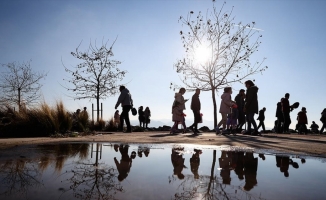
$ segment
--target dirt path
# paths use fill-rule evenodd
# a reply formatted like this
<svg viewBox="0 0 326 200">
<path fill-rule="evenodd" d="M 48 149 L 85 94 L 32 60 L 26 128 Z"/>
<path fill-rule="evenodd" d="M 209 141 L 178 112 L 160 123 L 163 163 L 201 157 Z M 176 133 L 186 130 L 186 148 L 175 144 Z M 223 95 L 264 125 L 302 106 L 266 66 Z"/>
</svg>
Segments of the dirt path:
<svg viewBox="0 0 326 200">
<path fill-rule="evenodd" d="M 60 138 L 18 138 L 0 139 L 0 149 L 5 149 L 17 146 L 32 144 L 59 143 L 68 142 L 97 142 L 120 143 L 150 143 L 157 144 L 170 143 L 187 144 L 210 145 L 226 145 L 244 147 L 249 147 L 257 149 L 263 149 L 277 151 L 281 151 L 287 153 L 306 154 L 310 154 L 314 156 L 326 157 L 326 135 L 320 135 L 274 134 L 266 134 L 262 137 L 256 136 L 233 135 L 217 136 L 213 133 L 203 133 L 198 136 L 194 136 L 189 133 L 176 135 L 171 135 L 167 132 L 135 132 L 133 133 L 98 133 L 95 135 L 78 137 Z"/>
</svg>

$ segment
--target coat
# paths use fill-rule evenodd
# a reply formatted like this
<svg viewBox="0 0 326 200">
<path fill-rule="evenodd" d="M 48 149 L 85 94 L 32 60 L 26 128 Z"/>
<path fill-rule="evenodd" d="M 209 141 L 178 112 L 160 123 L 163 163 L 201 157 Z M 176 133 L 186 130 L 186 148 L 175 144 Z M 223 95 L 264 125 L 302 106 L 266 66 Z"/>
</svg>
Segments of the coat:
<svg viewBox="0 0 326 200">
<path fill-rule="evenodd" d="M 258 94 L 257 96 L 258 91 L 258 87 L 254 85 L 255 86 L 252 86 L 247 89 L 246 96 L 245 105 L 246 113 L 254 113 L 258 114 Z"/>
<path fill-rule="evenodd" d="M 229 114 L 231 113 L 230 108 L 232 106 L 231 95 L 230 93 L 223 93 L 221 96 L 221 101 L 220 108 L 219 112 L 222 113 Z"/>
<path fill-rule="evenodd" d="M 262 121 L 266 120 L 265 119 L 265 114 L 264 116 L 265 111 L 263 109 L 259 111 L 259 115 L 257 119 L 257 120 Z"/>
<path fill-rule="evenodd" d="M 120 106 L 119 105 L 120 103 L 122 107 L 123 106 L 129 105 L 133 106 L 133 101 L 130 93 L 128 89 L 126 88 L 122 90 L 120 95 L 119 96 L 118 100 L 116 104 L 116 107 Z"/>
<path fill-rule="evenodd" d="M 191 106 L 191 110 L 196 111 L 200 111 L 201 109 L 201 104 L 200 102 L 199 95 L 195 94 L 192 96 Z"/>
<path fill-rule="evenodd" d="M 175 98 L 174 96 L 175 100 L 176 101 L 180 103 L 178 107 L 183 110 L 185 110 L 186 109 L 185 104 L 186 100 L 185 102 L 183 95 L 180 93 L 175 93 Z"/>
<path fill-rule="evenodd" d="M 172 121 L 176 122 L 180 122 L 184 121 L 184 118 L 182 110 L 177 106 L 173 108 L 172 111 Z"/>
<path fill-rule="evenodd" d="M 300 111 L 298 114 L 297 118 L 298 122 L 298 124 L 308 124 L 307 115 L 306 117 L 306 112 Z"/>
</svg>

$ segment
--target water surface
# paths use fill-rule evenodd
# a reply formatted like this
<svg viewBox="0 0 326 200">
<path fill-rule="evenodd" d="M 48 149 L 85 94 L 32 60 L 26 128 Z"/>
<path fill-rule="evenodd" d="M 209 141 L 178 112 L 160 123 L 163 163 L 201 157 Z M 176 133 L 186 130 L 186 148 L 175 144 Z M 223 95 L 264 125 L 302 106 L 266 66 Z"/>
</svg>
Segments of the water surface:
<svg viewBox="0 0 326 200">
<path fill-rule="evenodd" d="M 186 145 L 112 144 L 105 143 L 69 143 L 63 144 L 17 147 L 0 152 L 0 199 L 111 199 L 203 199 L 325 199 L 326 193 L 325 187 L 326 173 L 325 159 L 299 155 L 290 155 L 279 152 L 275 153 L 233 147 Z"/>
</svg>

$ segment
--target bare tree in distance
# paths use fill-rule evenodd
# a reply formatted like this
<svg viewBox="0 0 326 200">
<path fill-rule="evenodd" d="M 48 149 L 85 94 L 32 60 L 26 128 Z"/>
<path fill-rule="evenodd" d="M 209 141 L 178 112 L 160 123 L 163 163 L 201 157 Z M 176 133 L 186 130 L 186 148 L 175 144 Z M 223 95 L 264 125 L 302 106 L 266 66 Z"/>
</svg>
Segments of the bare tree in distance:
<svg viewBox="0 0 326 200">
<path fill-rule="evenodd" d="M 190 90 L 198 88 L 204 91 L 211 91 L 214 109 L 214 127 L 217 127 L 217 109 L 215 93 L 219 90 L 234 83 L 240 83 L 252 75 L 265 71 L 268 66 L 261 66 L 265 58 L 260 62 L 251 62 L 250 58 L 258 49 L 261 43 L 259 39 L 263 36 L 260 33 L 261 29 L 255 28 L 255 21 L 247 24 L 235 23 L 235 18 L 232 16 L 233 12 L 233 6 L 231 11 L 226 12 L 222 11 L 226 3 L 224 2 L 220 10 L 217 9 L 214 3 L 212 12 L 208 10 L 205 16 L 200 11 L 197 16 L 191 10 L 186 17 L 181 16 L 178 21 L 184 27 L 180 32 L 182 42 L 185 53 L 184 57 L 176 62 L 174 65 L 176 72 L 181 74 L 180 78 L 183 84 Z M 172 83 L 170 87 L 175 89 L 181 87 Z"/>
<path fill-rule="evenodd" d="M 0 102 L 4 103 L 8 105 L 17 105 L 20 110 L 22 103 L 22 99 L 26 105 L 30 105 L 36 103 L 41 96 L 40 91 L 42 84 L 40 84 L 40 80 L 46 77 L 48 73 L 34 72 L 30 64 L 32 62 L 30 61 L 21 64 L 16 62 L 6 64 L 2 64 L 2 66 L 7 69 L 0 75 L 0 87 L 2 94 L 0 98 Z"/>
<path fill-rule="evenodd" d="M 73 92 L 76 95 L 72 97 L 76 100 L 85 99 L 96 99 L 97 107 L 97 121 L 99 121 L 99 100 L 104 99 L 109 96 L 114 96 L 118 91 L 118 87 L 117 82 L 122 80 L 125 75 L 128 72 L 121 70 L 116 66 L 122 63 L 121 62 L 110 58 L 114 56 L 113 51 L 113 47 L 116 41 L 115 39 L 111 46 L 107 49 L 107 42 L 102 44 L 99 49 L 96 45 L 96 41 L 94 47 L 90 42 L 88 49 L 85 51 L 80 51 L 79 49 L 81 42 L 74 52 L 71 52 L 71 55 L 78 59 L 82 61 L 82 62 L 72 69 L 69 69 L 64 65 L 65 71 L 72 75 L 71 79 L 63 79 L 73 85 L 70 87 L 64 87 L 69 91 Z"/>
</svg>

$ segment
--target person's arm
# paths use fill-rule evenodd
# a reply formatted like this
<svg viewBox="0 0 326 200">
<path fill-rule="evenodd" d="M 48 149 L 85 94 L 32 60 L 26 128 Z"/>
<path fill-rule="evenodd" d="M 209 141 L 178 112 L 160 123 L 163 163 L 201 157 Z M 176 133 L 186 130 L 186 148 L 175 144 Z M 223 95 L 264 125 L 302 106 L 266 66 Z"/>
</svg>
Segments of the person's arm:
<svg viewBox="0 0 326 200">
<path fill-rule="evenodd" d="M 125 97 L 125 94 L 123 93 L 122 92 L 119 96 L 118 100 L 115 106 L 115 109 L 117 109 L 117 108 L 123 101 Z"/>
</svg>

